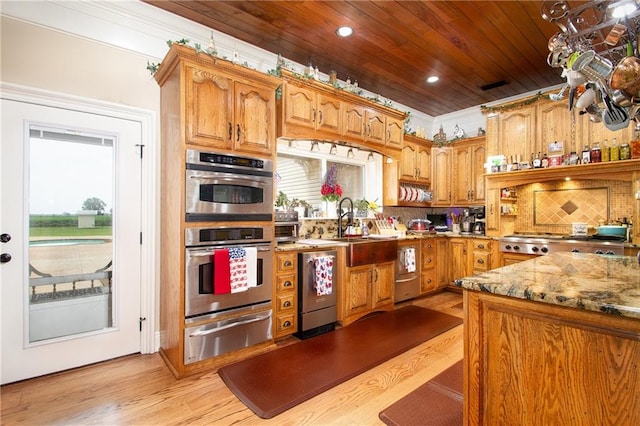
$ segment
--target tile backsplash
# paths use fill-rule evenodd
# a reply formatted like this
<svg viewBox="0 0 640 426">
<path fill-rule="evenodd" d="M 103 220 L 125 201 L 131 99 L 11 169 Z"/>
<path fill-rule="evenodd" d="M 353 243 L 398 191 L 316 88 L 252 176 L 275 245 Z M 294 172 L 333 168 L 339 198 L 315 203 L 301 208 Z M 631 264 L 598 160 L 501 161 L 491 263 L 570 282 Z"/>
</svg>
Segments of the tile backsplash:
<svg viewBox="0 0 640 426">
<path fill-rule="evenodd" d="M 556 181 L 542 184 L 538 183 L 518 187 L 518 214 L 515 224 L 516 231 L 523 233 L 541 233 L 570 234 L 572 222 L 584 222 L 591 226 L 598 226 L 599 222 L 632 217 L 632 205 L 628 202 L 632 197 L 632 188 L 630 182 L 622 181 L 611 181 L 583 180 L 581 181 Z"/>
</svg>

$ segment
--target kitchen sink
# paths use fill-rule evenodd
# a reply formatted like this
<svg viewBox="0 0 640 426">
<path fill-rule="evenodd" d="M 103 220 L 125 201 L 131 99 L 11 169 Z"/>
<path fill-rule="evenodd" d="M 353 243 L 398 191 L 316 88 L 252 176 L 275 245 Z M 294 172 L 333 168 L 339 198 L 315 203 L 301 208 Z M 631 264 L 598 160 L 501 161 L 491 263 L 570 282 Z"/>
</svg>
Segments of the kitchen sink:
<svg viewBox="0 0 640 426">
<path fill-rule="evenodd" d="M 347 266 L 351 267 L 372 264 L 381 263 L 395 260 L 397 256 L 397 249 L 398 243 L 396 239 L 379 239 L 357 238 L 344 238 L 335 240 L 348 242 L 347 253 Z"/>
</svg>

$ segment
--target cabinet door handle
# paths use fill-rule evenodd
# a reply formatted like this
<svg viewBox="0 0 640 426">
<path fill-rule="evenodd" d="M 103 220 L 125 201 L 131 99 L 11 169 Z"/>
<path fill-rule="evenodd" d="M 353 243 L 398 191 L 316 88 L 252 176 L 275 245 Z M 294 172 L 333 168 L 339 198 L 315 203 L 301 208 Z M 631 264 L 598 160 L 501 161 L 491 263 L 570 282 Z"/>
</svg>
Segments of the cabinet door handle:
<svg viewBox="0 0 640 426">
<path fill-rule="evenodd" d="M 479 259 L 476 261 L 480 264 L 484 264 L 484 260 L 483 259 Z"/>
<path fill-rule="evenodd" d="M 291 301 L 286 301 L 283 303 L 283 307 L 287 308 L 292 306 L 292 305 Z"/>
<path fill-rule="evenodd" d="M 485 248 L 484 244 L 480 243 L 479 245 L 478 243 L 478 247 L 479 249 L 483 249 Z"/>
<path fill-rule="evenodd" d="M 286 267 L 290 267 L 292 266 L 292 262 L 290 260 L 286 260 L 284 263 L 285 268 Z"/>
<path fill-rule="evenodd" d="M 490 214 L 494 214 L 494 204 L 492 204 L 494 203 L 490 204 Z"/>
<path fill-rule="evenodd" d="M 431 263 L 432 261 L 432 259 L 431 258 L 427 258 L 426 261 L 426 263 Z"/>
<path fill-rule="evenodd" d="M 289 327 L 291 327 L 292 324 L 291 321 L 288 320 L 284 322 L 283 325 L 284 328 Z"/>
<path fill-rule="evenodd" d="M 236 141 L 240 141 L 240 137 L 241 133 L 240 125 L 238 123 L 237 125 L 237 137 Z"/>
<path fill-rule="evenodd" d="M 428 243 L 426 247 L 430 249 L 431 247 L 432 249 L 432 246 L 429 242 L 429 245 Z"/>
<path fill-rule="evenodd" d="M 316 121 L 316 109 L 312 109 L 312 122 L 315 123 Z"/>
<path fill-rule="evenodd" d="M 322 124 L 323 120 L 323 115 L 322 111 L 319 111 L 319 119 L 318 124 Z"/>
<path fill-rule="evenodd" d="M 432 281 L 433 280 L 429 278 L 428 280 L 427 278 L 427 282 L 429 285 Z"/>
<path fill-rule="evenodd" d="M 283 285 L 285 287 L 292 287 L 293 285 L 291 281 L 288 280 L 284 282 Z"/>
<path fill-rule="evenodd" d="M 228 131 L 229 137 L 228 135 L 229 140 L 231 140 L 233 135 L 233 127 L 231 122 L 229 122 L 228 125 Z"/>
</svg>

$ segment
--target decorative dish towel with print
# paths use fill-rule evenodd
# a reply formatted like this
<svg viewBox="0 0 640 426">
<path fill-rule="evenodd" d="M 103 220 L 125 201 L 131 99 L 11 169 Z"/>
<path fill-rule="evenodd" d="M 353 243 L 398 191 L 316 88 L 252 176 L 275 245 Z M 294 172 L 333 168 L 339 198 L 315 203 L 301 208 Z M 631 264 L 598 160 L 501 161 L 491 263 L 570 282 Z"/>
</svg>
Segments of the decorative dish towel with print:
<svg viewBox="0 0 640 426">
<path fill-rule="evenodd" d="M 403 252 L 405 253 L 404 260 L 404 265 L 407 272 L 415 272 L 416 270 L 416 262 L 415 249 L 413 248 L 408 248 Z"/>
<path fill-rule="evenodd" d="M 236 293 L 248 290 L 247 258 L 245 248 L 240 247 L 229 248 L 230 279 L 231 293 Z"/>
<path fill-rule="evenodd" d="M 213 282 L 214 294 L 227 294 L 231 292 L 230 281 L 230 268 L 229 249 L 219 249 L 214 252 L 214 267 Z"/>
<path fill-rule="evenodd" d="M 246 254 L 247 268 L 247 279 L 249 288 L 258 286 L 257 278 L 257 247 L 245 247 Z"/>
<path fill-rule="evenodd" d="M 314 288 L 316 289 L 318 297 L 319 296 L 332 294 L 332 285 L 334 256 L 319 256 L 314 259 Z"/>
</svg>

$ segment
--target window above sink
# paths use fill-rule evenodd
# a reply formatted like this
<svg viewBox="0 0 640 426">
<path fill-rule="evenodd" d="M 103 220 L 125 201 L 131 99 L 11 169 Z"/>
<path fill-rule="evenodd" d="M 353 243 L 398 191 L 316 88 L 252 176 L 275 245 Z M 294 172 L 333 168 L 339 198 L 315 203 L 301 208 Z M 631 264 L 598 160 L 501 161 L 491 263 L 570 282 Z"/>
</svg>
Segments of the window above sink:
<svg viewBox="0 0 640 426">
<path fill-rule="evenodd" d="M 298 140 L 294 141 L 280 140 L 277 147 L 277 161 L 276 194 L 281 191 L 285 193 L 289 200 L 297 199 L 306 201 L 315 209 L 322 210 L 322 203 L 320 190 L 326 171 L 334 164 L 338 171 L 338 182 L 343 190 L 343 197 L 349 197 L 354 201 L 358 199 L 375 200 L 382 200 L 382 156 L 376 153 L 329 142 L 316 141 L 319 149 L 312 151 L 312 140 Z M 353 153 L 353 158 L 348 158 L 350 148 Z"/>
</svg>

